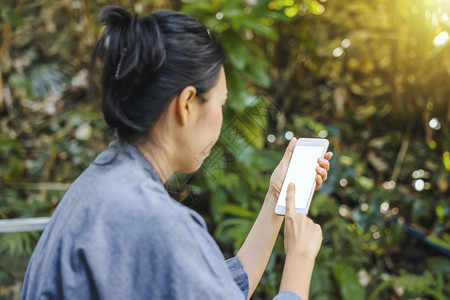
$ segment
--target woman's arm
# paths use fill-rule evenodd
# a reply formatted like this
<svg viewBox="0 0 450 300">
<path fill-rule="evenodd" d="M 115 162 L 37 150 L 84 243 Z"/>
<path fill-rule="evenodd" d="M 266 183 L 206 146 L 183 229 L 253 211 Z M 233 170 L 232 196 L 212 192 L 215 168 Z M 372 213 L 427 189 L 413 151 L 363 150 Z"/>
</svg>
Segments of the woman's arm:
<svg viewBox="0 0 450 300">
<path fill-rule="evenodd" d="M 279 193 L 297 140 L 294 137 L 290 142 L 281 161 L 271 176 L 269 189 L 260 212 L 252 228 L 240 250 L 238 251 L 237 256 L 247 273 L 249 280 L 249 293 L 248 298 L 250 298 L 256 288 L 264 272 L 283 221 L 284 217 L 274 213 L 275 208 Z M 327 178 L 327 171 L 329 168 L 329 161 L 332 157 L 332 153 L 328 152 L 323 160 L 318 161 L 320 167 L 317 168 L 316 189 L 320 187 Z"/>
<path fill-rule="evenodd" d="M 286 201 L 286 209 L 284 235 L 284 245 L 286 254 L 286 258 L 280 288 L 280 293 L 286 291 L 294 292 L 304 300 L 309 299 L 309 294 L 310 284 L 316 256 L 320 249 L 322 241 L 322 231 L 320 226 L 316 224 L 304 214 L 298 214 L 295 210 L 295 186 L 291 182 L 288 187 Z"/>
<path fill-rule="evenodd" d="M 314 268 L 315 258 L 296 256 L 291 255 L 286 257 L 283 271 L 281 283 L 279 292 L 281 293 L 286 291 L 293 292 L 299 296 L 303 300 L 309 300 L 309 292 L 312 274 Z"/>
<path fill-rule="evenodd" d="M 276 215 L 274 212 L 276 202 L 269 198 L 272 196 L 268 192 L 262 208 L 253 226 L 244 243 L 236 255 L 246 271 L 249 279 L 249 291 L 248 298 L 250 298 L 259 282 L 266 267 L 281 226 L 283 220 L 283 216 Z"/>
</svg>

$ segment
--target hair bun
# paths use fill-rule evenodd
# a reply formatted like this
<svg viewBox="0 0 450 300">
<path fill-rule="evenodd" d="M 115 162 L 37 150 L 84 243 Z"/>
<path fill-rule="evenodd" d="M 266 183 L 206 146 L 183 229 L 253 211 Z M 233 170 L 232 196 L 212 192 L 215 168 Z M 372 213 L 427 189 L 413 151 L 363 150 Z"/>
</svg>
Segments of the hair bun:
<svg viewBox="0 0 450 300">
<path fill-rule="evenodd" d="M 133 18 L 131 14 L 126 10 L 118 6 L 108 6 L 103 9 L 102 10 L 100 14 L 100 22 L 105 24 L 107 26 L 125 26 L 130 24 Z"/>
<path fill-rule="evenodd" d="M 100 17 L 100 21 L 107 26 L 100 40 L 100 44 L 102 44 L 106 55 L 103 55 L 105 60 L 105 64 L 113 67 L 112 71 L 115 79 L 123 79 L 129 76 L 134 78 L 132 84 L 137 85 L 141 84 L 142 79 L 151 79 L 158 70 L 163 64 L 166 58 L 164 37 L 157 20 L 153 14 L 139 20 L 137 15 L 132 15 L 123 8 L 116 6 L 108 6 L 101 11 Z"/>
</svg>

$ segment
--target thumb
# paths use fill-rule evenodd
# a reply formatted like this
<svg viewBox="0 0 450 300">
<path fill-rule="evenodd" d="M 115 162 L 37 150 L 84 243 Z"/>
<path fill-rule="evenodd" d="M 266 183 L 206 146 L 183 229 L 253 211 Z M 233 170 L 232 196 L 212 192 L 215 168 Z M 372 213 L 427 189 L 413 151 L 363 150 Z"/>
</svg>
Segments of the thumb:
<svg viewBox="0 0 450 300">
<path fill-rule="evenodd" d="M 293 137 L 287 147 L 281 161 L 281 164 L 288 165 L 292 156 L 297 140 L 295 137 Z"/>
<path fill-rule="evenodd" d="M 288 186 L 286 196 L 286 215 L 295 213 L 295 184 L 291 182 Z"/>
</svg>

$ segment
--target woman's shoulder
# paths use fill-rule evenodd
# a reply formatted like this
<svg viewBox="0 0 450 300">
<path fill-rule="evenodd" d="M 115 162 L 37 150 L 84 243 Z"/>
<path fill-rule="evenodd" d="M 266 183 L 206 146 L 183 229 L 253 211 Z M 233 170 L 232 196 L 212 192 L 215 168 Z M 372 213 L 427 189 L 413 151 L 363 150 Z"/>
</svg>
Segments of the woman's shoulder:
<svg viewBox="0 0 450 300">
<path fill-rule="evenodd" d="M 115 161 L 114 165 L 104 166 L 91 165 L 77 180 L 71 187 L 72 191 L 70 197 L 76 197 L 78 201 L 85 202 L 86 206 L 94 207 L 98 210 L 105 209 L 109 211 L 114 210 L 118 210 L 124 213 L 131 210 L 135 210 L 147 214 L 162 209 L 167 206 L 173 206 L 175 201 L 170 196 L 160 181 L 148 176 L 145 171 L 138 166 L 125 162 Z"/>
<path fill-rule="evenodd" d="M 134 149 L 129 147 L 118 153 L 110 147 L 107 151 L 103 152 L 97 158 L 77 179 L 72 185 L 60 203 L 61 210 L 69 210 L 84 217 L 99 218 L 120 218 L 129 217 L 144 221 L 149 218 L 158 219 L 161 215 L 173 217 L 185 213 L 178 202 L 172 199 L 159 179 L 150 164 Z"/>
<path fill-rule="evenodd" d="M 125 196 L 129 198 L 136 196 L 142 196 L 141 193 L 150 194 L 161 194 L 167 196 L 163 185 L 155 171 L 151 165 L 145 158 L 134 146 L 127 144 L 121 145 L 115 140 L 107 150 L 100 153 L 94 161 L 77 180 L 81 186 L 92 186 L 98 191 L 102 193 Z M 102 198 L 101 194 L 95 196 Z"/>
</svg>

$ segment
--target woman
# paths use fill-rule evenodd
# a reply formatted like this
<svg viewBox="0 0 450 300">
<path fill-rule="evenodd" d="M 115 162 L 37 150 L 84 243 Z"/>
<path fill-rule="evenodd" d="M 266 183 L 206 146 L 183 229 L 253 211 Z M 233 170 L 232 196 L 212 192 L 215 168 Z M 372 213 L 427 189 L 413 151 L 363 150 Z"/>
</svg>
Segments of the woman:
<svg viewBox="0 0 450 300">
<path fill-rule="evenodd" d="M 219 137 L 222 124 L 222 108 L 228 96 L 223 65 L 225 58 L 222 49 L 208 29 L 194 19 L 179 13 L 161 11 L 140 19 L 119 7 L 106 7 L 101 14 L 101 20 L 107 26 L 95 49 L 94 56 L 99 55 L 103 58 L 102 85 L 102 108 L 106 122 L 116 130 L 118 139 L 89 166 L 66 193 L 45 230 L 31 258 L 23 286 L 22 299 L 235 299 L 250 298 L 262 276 L 283 220 L 282 216 L 274 215 L 274 208 L 296 140 L 292 139 L 283 158 L 271 177 L 270 187 L 259 215 L 243 246 L 235 257 L 225 261 L 217 245 L 207 231 L 204 220 L 195 212 L 172 199 L 163 185 L 174 172 L 192 172 L 198 169 L 201 163 Z M 286 262 L 279 294 L 275 299 L 307 299 L 312 269 L 322 239 L 321 228 L 305 216 L 296 214 L 293 208 L 294 188 L 289 187 L 285 231 Z M 326 178 L 332 153 L 328 153 L 325 159 L 319 160 L 317 183 L 318 188 Z"/>
</svg>

